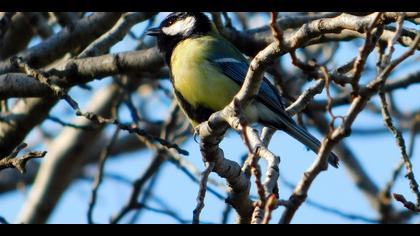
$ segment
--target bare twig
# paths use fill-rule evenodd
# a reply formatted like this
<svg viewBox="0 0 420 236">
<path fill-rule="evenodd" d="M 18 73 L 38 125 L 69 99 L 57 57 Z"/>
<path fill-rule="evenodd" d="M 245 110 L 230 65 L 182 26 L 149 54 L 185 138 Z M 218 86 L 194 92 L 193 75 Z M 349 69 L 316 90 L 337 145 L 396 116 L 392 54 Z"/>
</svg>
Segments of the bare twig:
<svg viewBox="0 0 420 236">
<path fill-rule="evenodd" d="M 380 91 L 379 95 L 380 95 L 382 111 L 384 122 L 390 131 L 394 135 L 397 144 L 400 150 L 401 157 L 406 168 L 406 178 L 408 179 L 410 187 L 416 198 L 417 207 L 420 207 L 420 194 L 417 181 L 415 179 L 410 159 L 407 153 L 406 148 L 405 142 L 403 137 L 401 131 L 394 126 L 392 120 L 390 113 L 388 109 L 388 105 L 384 93 Z M 397 171 L 399 168 L 397 166 Z M 396 174 L 398 173 L 396 170 Z"/>
<path fill-rule="evenodd" d="M 314 163 L 304 173 L 301 179 L 295 188 L 292 194 L 289 198 L 288 202 L 288 206 L 282 215 L 279 223 L 290 223 L 293 217 L 297 210 L 306 199 L 308 191 L 311 185 L 314 180 L 318 175 L 320 173 L 328 168 L 328 154 L 331 152 L 332 148 L 336 141 L 329 138 L 327 138 L 322 141 L 321 146 L 319 150 L 318 155 Z"/>
<path fill-rule="evenodd" d="M 90 198 L 89 205 L 87 213 L 87 219 L 89 224 L 93 224 L 94 223 L 93 218 L 93 211 L 96 203 L 97 197 L 97 193 L 100 185 L 103 179 L 105 163 L 114 144 L 118 136 L 120 129 L 116 128 L 113 135 L 109 142 L 108 146 L 103 151 L 100 156 L 98 167 L 98 172 L 93 182 L 92 190 Z"/>
<path fill-rule="evenodd" d="M 268 150 L 267 147 L 274 131 L 269 128 L 264 128 L 260 137 L 258 137 L 257 131 L 248 126 L 243 130 L 242 136 L 245 144 L 248 149 L 248 157 L 242 170 L 248 175 L 249 169 L 255 177 L 255 182 L 259 198 L 259 201 L 254 204 L 255 206 L 251 221 L 252 224 L 258 224 L 262 223 L 265 214 L 267 199 L 272 195 L 278 197 L 278 189 L 277 182 L 279 175 L 279 170 L 280 158 Z M 261 170 L 258 163 L 261 156 L 267 163 L 267 168 L 265 175 L 264 182 L 261 181 Z"/>
<path fill-rule="evenodd" d="M 123 38 L 129 31 L 134 25 L 148 19 L 157 13 L 151 12 L 135 12 L 133 13 L 124 13 L 117 22 L 112 29 L 111 29 L 106 33 L 96 40 L 90 45 L 80 54 L 79 54 L 78 58 L 90 57 L 91 56 L 100 55 L 106 52 L 107 48 L 108 49 L 117 42 L 122 40 Z"/>
<path fill-rule="evenodd" d="M 144 191 L 144 193 L 139 201 L 139 204 L 147 204 L 147 203 L 153 196 L 153 191 L 156 187 L 161 174 L 162 174 L 162 172 L 160 168 L 153 177 L 152 175 L 152 177 Z M 137 222 L 138 221 L 140 217 L 142 212 L 142 207 L 135 212 L 129 221 L 129 224 L 133 224 Z"/>
<path fill-rule="evenodd" d="M 352 92 L 353 96 L 357 96 L 359 93 L 359 81 L 366 62 L 366 60 L 368 56 L 372 51 L 375 47 L 376 43 L 383 31 L 383 28 L 377 28 L 377 32 L 374 34 L 372 34 L 372 30 L 376 27 L 378 21 L 379 21 L 382 14 L 381 12 L 378 12 L 370 25 L 367 27 L 366 32 L 366 39 L 364 44 L 362 48 L 359 49 L 359 53 L 353 65 L 353 78 L 351 84 L 353 88 Z"/>
<path fill-rule="evenodd" d="M 173 148 L 179 153 L 183 155 L 188 155 L 188 151 L 181 148 L 176 144 L 168 142 L 168 141 L 159 137 L 156 137 L 137 127 L 132 127 L 131 125 L 123 124 L 116 119 L 112 119 L 106 118 L 90 112 L 82 112 L 79 107 L 77 103 L 70 96 L 66 95 L 63 99 L 68 102 L 68 103 L 75 111 L 77 116 L 81 116 L 86 118 L 96 123 L 101 124 L 111 124 L 116 125 L 119 129 L 127 131 L 130 133 L 133 133 L 152 142 L 157 142 L 164 147 L 169 149 Z"/>
<path fill-rule="evenodd" d="M 213 162 L 208 163 L 207 161 L 205 170 L 203 171 L 199 186 L 199 192 L 197 198 L 197 203 L 196 207 L 193 212 L 193 216 L 192 223 L 195 224 L 199 224 L 200 220 L 200 215 L 201 211 L 204 207 L 204 201 L 207 187 L 207 183 L 208 177 L 213 170 L 215 163 Z"/>
<path fill-rule="evenodd" d="M 42 158 L 46 155 L 47 151 L 39 152 L 29 152 L 20 157 L 17 157 L 20 151 L 27 147 L 27 143 L 22 143 L 21 145 L 17 146 L 13 152 L 8 156 L 6 157 L 0 158 L 0 171 L 7 168 L 14 168 L 21 172 L 23 175 L 26 171 L 26 164 L 29 160 L 37 158 Z"/>
<path fill-rule="evenodd" d="M 156 171 L 161 165 L 165 159 L 163 153 L 163 152 L 156 154 L 155 156 L 151 163 L 143 174 L 137 179 L 133 182 L 133 186 L 130 197 L 126 204 L 125 204 L 121 210 L 114 214 L 110 220 L 110 223 L 113 224 L 119 223 L 122 219 L 125 216 L 131 211 L 137 208 L 138 198 L 145 183 L 154 175 Z"/>
<path fill-rule="evenodd" d="M 290 105 L 286 108 L 286 112 L 290 115 L 292 116 L 299 113 L 307 107 L 310 103 L 314 97 L 322 92 L 325 85 L 325 80 L 318 80 L 315 85 L 309 88 L 305 91 Z"/>
<path fill-rule="evenodd" d="M 222 217 L 221 224 L 227 224 L 229 219 L 230 213 L 231 213 L 233 209 L 232 206 L 227 203 L 226 203 L 222 213 Z"/>
<path fill-rule="evenodd" d="M 337 116 L 333 113 L 332 108 L 332 101 L 333 99 L 330 90 L 330 85 L 331 79 L 327 70 L 324 66 L 321 66 L 320 70 L 324 75 L 325 80 L 325 84 L 326 92 L 328 100 L 326 107 L 327 111 L 331 118 L 330 125 L 330 133 L 334 128 L 334 123 L 336 119 L 339 119 L 344 120 L 344 117 L 342 116 Z"/>
<path fill-rule="evenodd" d="M 414 176 L 411 162 L 406 150 L 405 141 L 400 130 L 396 128 L 393 124 L 392 118 L 390 112 L 388 108 L 388 104 L 386 99 L 384 89 L 384 85 L 386 81 L 386 78 L 384 78 L 381 84 L 379 94 L 381 102 L 381 110 L 385 125 L 390 131 L 394 135 L 397 144 L 400 150 L 401 157 L 406 168 L 406 176 L 408 180 L 411 189 L 416 198 L 416 206 L 420 208 L 420 194 L 418 184 Z M 394 50 L 394 45 L 399 37 L 402 31 L 405 14 L 403 12 L 398 18 L 398 22 L 394 37 L 389 41 L 384 55 L 381 59 L 379 68 L 381 73 L 392 66 L 391 58 Z M 411 54 L 413 49 L 403 54 L 400 58 L 396 59 L 397 62 L 401 62 Z M 420 40 L 420 33 L 418 33 L 416 39 L 417 45 Z M 396 198 L 397 200 L 400 199 L 404 203 L 405 198 Z M 411 47 L 416 49 L 416 43 Z M 398 169 L 394 173 L 395 175 L 398 174 Z"/>
<path fill-rule="evenodd" d="M 268 199 L 266 205 L 264 218 L 262 222 L 264 224 L 268 224 L 271 219 L 271 216 L 274 209 L 276 209 L 277 205 L 277 196 L 276 196 L 273 194 L 268 197 Z"/>
<path fill-rule="evenodd" d="M 386 67 L 390 62 L 392 55 L 394 51 L 394 46 L 398 39 L 399 38 L 400 38 L 403 28 L 404 19 L 405 17 L 405 13 L 400 13 L 402 14 L 398 16 L 397 25 L 394 36 L 389 40 L 388 39 L 387 47 L 383 56 L 380 61 L 380 69 L 382 69 Z"/>
<path fill-rule="evenodd" d="M 406 88 L 410 86 L 420 82 L 420 72 L 415 72 L 403 77 L 391 80 L 387 80 L 385 83 L 384 90 L 385 92 L 389 92 L 402 88 Z M 332 106 L 334 107 L 344 105 L 351 103 L 351 93 L 349 92 L 345 92 L 347 93 L 342 93 L 333 98 L 332 102 Z M 319 100 L 321 101 L 317 101 L 309 105 L 313 109 L 320 109 L 325 110 L 326 105 L 328 102 L 328 100 Z M 361 90 L 366 90 L 365 86 L 361 86 Z"/>
<path fill-rule="evenodd" d="M 390 180 L 388 181 L 383 189 L 380 194 L 380 196 L 383 200 L 381 201 L 387 202 L 389 205 L 389 202 L 391 198 L 391 191 L 404 166 L 404 160 L 400 160 L 394 169 L 393 169 Z M 389 132 L 389 130 L 386 131 Z M 410 154 L 409 157 L 411 157 Z"/>
<path fill-rule="evenodd" d="M 355 220 L 364 222 L 369 223 L 380 223 L 381 221 L 377 219 L 373 218 L 370 218 L 362 215 L 345 212 L 336 208 L 324 205 L 314 201 L 308 198 L 306 202 L 308 206 L 311 206 L 316 208 L 327 213 L 333 214 L 343 218 L 346 219 L 355 221 Z"/>
<path fill-rule="evenodd" d="M 420 207 L 417 205 L 411 202 L 407 201 L 403 195 L 394 193 L 393 194 L 394 199 L 400 202 L 408 209 L 415 212 L 420 212 Z"/>
<path fill-rule="evenodd" d="M 175 158 L 177 153 L 172 153 L 171 150 L 164 149 L 164 148 L 158 145 L 154 145 L 147 139 L 141 139 L 148 147 L 156 152 L 156 154 L 151 163 L 144 173 L 137 179 L 133 183 L 133 188 L 130 196 L 126 204 L 122 208 L 121 210 L 114 214 L 110 221 L 110 223 L 114 224 L 119 222 L 127 213 L 135 209 L 138 202 L 138 198 L 146 182 L 156 174 L 161 166 L 166 160 L 175 160 L 182 164 L 181 158 Z M 176 106 L 173 106 L 171 114 L 168 119 L 165 123 L 165 127 L 161 131 L 161 137 L 168 138 L 175 141 L 183 140 L 185 139 L 172 137 L 171 138 L 169 134 L 177 128 L 176 124 L 179 110 Z M 187 176 L 193 176 L 188 172 L 188 168 L 180 165 L 184 171 L 189 175 Z"/>
<path fill-rule="evenodd" d="M 190 163 L 184 158 L 172 152 L 170 156 L 168 161 L 173 164 L 178 168 L 185 174 L 195 183 L 200 183 L 200 180 L 201 174 L 197 167 Z M 216 187 L 224 192 L 228 192 L 227 191 L 226 187 L 222 184 L 213 179 L 209 178 L 208 183 Z M 225 197 L 219 193 L 214 189 L 208 186 L 207 185 L 207 190 L 217 198 L 221 200 L 225 200 Z"/>
<path fill-rule="evenodd" d="M 49 115 L 46 119 L 59 124 L 62 126 L 67 127 L 71 127 L 77 129 L 87 130 L 91 130 L 94 129 L 94 126 L 83 126 L 74 124 L 67 122 L 66 122 L 55 116 Z"/>
<path fill-rule="evenodd" d="M 32 68 L 27 62 L 23 61 L 23 58 L 19 57 L 14 57 L 10 59 L 12 65 L 17 68 L 22 72 L 38 81 L 43 85 L 49 87 L 54 95 L 61 98 L 66 95 L 66 90 L 55 84 L 51 81 L 51 79 L 43 74 L 42 71 Z"/>
<path fill-rule="evenodd" d="M 254 175 L 255 179 L 255 183 L 257 190 L 258 195 L 259 197 L 259 201 L 255 203 L 255 205 L 252 216 L 251 220 L 251 224 L 260 224 L 262 220 L 264 214 L 264 210 L 266 202 L 265 189 L 261 181 L 261 171 L 260 167 L 257 163 L 259 159 L 256 153 L 258 149 L 253 149 L 253 148 L 250 142 L 251 142 L 248 135 L 248 128 L 244 129 L 242 133 L 243 139 L 248 149 L 248 153 L 250 160 L 251 173 Z"/>
<path fill-rule="evenodd" d="M 277 25 L 277 21 L 278 13 L 276 12 L 271 12 L 271 15 L 270 28 L 274 38 L 279 41 L 281 42 L 283 39 L 283 34 L 278 24 Z"/>
<path fill-rule="evenodd" d="M 252 174 L 255 176 L 255 182 L 257 189 L 258 195 L 260 199 L 260 204 L 264 207 L 266 199 L 264 186 L 262 185 L 261 178 L 261 170 L 258 164 L 258 159 L 259 159 L 257 155 L 258 147 L 254 149 L 253 148 L 248 133 L 249 131 L 248 126 L 247 128 L 243 130 L 242 135 L 247 148 L 248 148 L 248 156 L 249 154 L 251 159 L 250 164 Z"/>
<path fill-rule="evenodd" d="M 306 201 L 306 205 L 314 207 L 322 211 L 329 213 L 334 214 L 343 218 L 351 220 L 357 220 L 369 223 L 380 223 L 380 221 L 376 219 L 372 219 L 361 215 L 345 212 L 341 210 L 331 207 L 315 201 L 308 198 Z M 284 183 L 287 188 L 294 189 L 295 185 L 281 176 L 280 180 Z M 289 207 L 289 204 L 290 205 L 288 201 L 284 202 L 279 202 L 279 205 L 282 206 Z"/>
<path fill-rule="evenodd" d="M 156 213 L 168 216 L 174 219 L 179 222 L 179 223 L 184 224 L 189 222 L 189 220 L 185 220 L 179 217 L 177 213 L 171 210 L 168 210 L 151 207 L 145 204 L 141 203 L 137 203 L 134 208 L 137 209 L 143 209 Z"/>
</svg>

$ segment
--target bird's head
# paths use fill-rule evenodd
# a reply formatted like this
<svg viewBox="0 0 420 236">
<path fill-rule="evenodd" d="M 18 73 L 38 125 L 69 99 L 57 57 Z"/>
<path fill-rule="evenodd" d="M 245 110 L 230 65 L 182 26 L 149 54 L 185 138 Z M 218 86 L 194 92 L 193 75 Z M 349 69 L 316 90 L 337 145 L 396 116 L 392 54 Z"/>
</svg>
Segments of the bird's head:
<svg viewBox="0 0 420 236">
<path fill-rule="evenodd" d="M 176 44 L 183 40 L 187 38 L 194 37 L 201 35 L 205 35 L 213 30 L 212 24 L 208 17 L 204 14 L 199 12 L 175 12 L 168 15 L 161 23 L 159 27 L 153 28 L 148 29 L 147 35 L 157 37 L 158 46 L 161 51 L 165 53 L 172 51 Z"/>
</svg>

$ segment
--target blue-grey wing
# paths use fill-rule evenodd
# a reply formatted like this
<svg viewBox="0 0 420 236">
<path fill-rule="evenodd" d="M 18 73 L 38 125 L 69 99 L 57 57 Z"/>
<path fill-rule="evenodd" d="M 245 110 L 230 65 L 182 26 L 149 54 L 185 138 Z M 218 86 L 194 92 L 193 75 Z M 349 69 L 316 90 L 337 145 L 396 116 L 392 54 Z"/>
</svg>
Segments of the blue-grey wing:
<svg viewBox="0 0 420 236">
<path fill-rule="evenodd" d="M 222 58 L 211 61 L 219 67 L 223 73 L 234 81 L 241 86 L 243 83 L 247 73 L 249 65 L 245 62 L 236 60 L 232 58 Z M 280 112 L 283 113 L 285 108 L 282 99 L 278 93 L 276 89 L 270 82 L 267 78 L 264 77 L 258 94 L 257 99 L 259 100 L 272 110 L 276 112 Z"/>
</svg>

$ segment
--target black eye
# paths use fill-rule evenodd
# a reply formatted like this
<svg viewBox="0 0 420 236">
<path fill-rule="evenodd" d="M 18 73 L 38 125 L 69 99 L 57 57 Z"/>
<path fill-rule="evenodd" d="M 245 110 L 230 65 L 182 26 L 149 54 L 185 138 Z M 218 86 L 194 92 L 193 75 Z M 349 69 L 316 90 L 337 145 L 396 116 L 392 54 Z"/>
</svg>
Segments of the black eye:
<svg viewBox="0 0 420 236">
<path fill-rule="evenodd" d="M 173 25 L 171 24 L 175 23 L 175 19 L 170 19 L 167 23 L 168 26 Z"/>
</svg>

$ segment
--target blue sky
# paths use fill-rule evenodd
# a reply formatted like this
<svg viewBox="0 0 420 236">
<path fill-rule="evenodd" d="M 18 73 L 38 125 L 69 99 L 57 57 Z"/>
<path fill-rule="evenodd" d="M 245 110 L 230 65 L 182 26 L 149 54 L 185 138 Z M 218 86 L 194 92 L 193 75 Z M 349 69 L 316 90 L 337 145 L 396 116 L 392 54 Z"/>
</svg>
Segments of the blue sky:
<svg viewBox="0 0 420 236">
<path fill-rule="evenodd" d="M 336 169 L 330 168 L 316 179 L 309 192 L 309 199 L 346 212 L 372 218 L 377 217 L 366 199 L 351 180 L 345 168 Z M 383 187 L 390 177 L 391 171 L 400 160 L 399 152 L 391 133 L 370 136 L 354 135 L 344 140 L 351 148 L 369 174 L 379 186 Z M 165 202 L 184 219 L 188 220 L 192 219 L 192 212 L 195 206 L 198 185 L 193 182 L 173 164 L 168 162 L 163 165 L 153 194 Z M 270 145 L 270 149 L 281 157 L 280 174 L 292 182 L 297 183 L 316 156 L 294 139 L 282 132 L 277 132 Z M 91 180 L 76 180 L 65 193 L 51 217 L 48 223 L 87 223 L 86 215 L 91 188 Z M 112 179 L 106 178 L 100 188 L 94 218 L 96 222 L 107 223 L 112 215 L 121 208 L 128 198 L 131 191 L 131 186 Z M 154 154 L 149 151 L 141 151 L 108 160 L 104 172 L 117 174 L 133 181 L 146 169 Z M 292 223 L 364 223 L 347 219 L 322 211 L 305 203 L 293 219 Z M 11 221 L 15 219 L 25 199 L 29 187 L 24 191 L 18 191 L 0 195 L 0 215 Z M 412 111 L 420 108 L 420 85 L 415 85 L 395 93 L 397 101 L 403 111 Z M 220 223 L 225 203 L 207 192 L 201 219 L 206 222 Z M 239 162 L 246 150 L 238 134 L 230 132 L 221 144 L 226 157 Z M 149 101 L 154 110 L 153 116 L 158 119 L 166 117 L 166 109 L 171 101 L 160 93 L 151 95 Z M 364 111 L 356 120 L 354 127 L 383 127 L 382 117 Z M 173 218 L 145 210 L 136 223 L 178 223 Z M 191 140 L 183 147 L 191 153 L 184 158 L 202 170 L 203 166 L 198 144 Z M 347 44 L 339 49 L 336 60 L 341 63 L 347 62 L 357 54 L 357 47 Z M 414 199 L 409 189 L 407 180 L 401 176 L 392 191 L 403 194 L 410 200 Z M 414 174 L 420 175 L 420 141 L 417 137 L 413 157 Z M 73 114 L 66 104 L 61 103 L 53 109 L 52 114 L 65 114 L 63 119 L 72 120 Z M 135 41 L 127 37 L 111 50 L 115 52 L 131 50 Z M 90 92 L 75 88 L 71 92 L 82 107 L 86 102 Z M 280 195 L 283 200 L 290 196 L 291 190 L 280 183 Z M 109 79 L 92 82 L 92 86 L 97 89 L 110 83 Z M 49 121 L 43 123 L 44 128 L 57 131 L 61 127 Z M 139 36 L 148 23 L 143 23 L 134 27 L 133 31 Z M 258 26 L 269 21 L 266 16 L 256 16 L 255 21 Z M 277 222 L 283 209 L 278 209 L 273 214 L 272 224 Z M 418 71 L 418 62 L 406 67 L 404 71 Z M 344 106 L 333 110 L 337 114 L 345 114 L 349 106 Z M 401 54 L 406 49 L 397 45 L 395 55 Z M 225 182 L 215 174 L 210 174 L 211 178 L 219 182 Z M 129 120 L 128 111 L 122 110 L 122 118 Z M 161 208 L 158 203 L 151 201 L 150 206 Z M 369 81 L 372 77 L 368 74 L 361 81 Z M 156 22 L 159 23 L 165 14 L 160 14 Z M 322 137 L 313 129 L 309 130 L 318 137 Z M 229 223 L 233 222 L 235 214 L 231 214 Z M 390 78 L 397 78 L 401 74 L 395 73 Z M 36 135 L 32 133 L 28 139 L 35 139 Z M 93 166 L 89 171 L 93 173 L 97 170 Z M 130 215 L 121 221 L 128 222 Z M 373 62 L 376 58 L 372 56 L 368 59 Z M 408 133 L 404 133 L 404 137 L 408 140 Z M 397 209 L 403 209 L 397 202 Z M 378 103 L 378 97 L 373 98 Z M 414 221 L 419 222 L 419 216 Z M 264 168 L 264 161 L 260 162 Z M 219 190 L 218 193 L 226 194 Z M 162 82 L 167 86 L 167 82 Z"/>
</svg>

